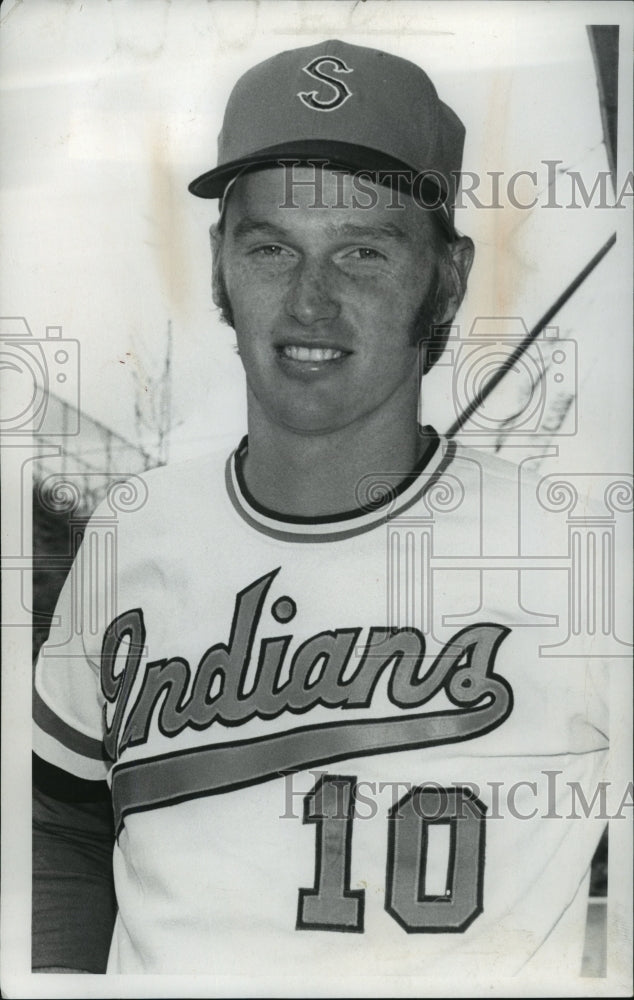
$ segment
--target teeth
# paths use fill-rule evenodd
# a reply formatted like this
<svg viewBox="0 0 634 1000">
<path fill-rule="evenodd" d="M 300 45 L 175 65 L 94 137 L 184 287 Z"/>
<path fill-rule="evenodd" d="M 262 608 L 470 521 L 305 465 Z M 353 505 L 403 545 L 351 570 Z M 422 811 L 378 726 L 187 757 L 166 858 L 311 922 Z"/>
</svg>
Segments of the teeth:
<svg viewBox="0 0 634 1000">
<path fill-rule="evenodd" d="M 306 362 L 322 362 L 337 359 L 343 356 L 343 352 L 341 350 L 326 348 L 311 348 L 303 346 L 291 345 L 285 345 L 282 350 L 283 356 L 297 361 Z"/>
</svg>

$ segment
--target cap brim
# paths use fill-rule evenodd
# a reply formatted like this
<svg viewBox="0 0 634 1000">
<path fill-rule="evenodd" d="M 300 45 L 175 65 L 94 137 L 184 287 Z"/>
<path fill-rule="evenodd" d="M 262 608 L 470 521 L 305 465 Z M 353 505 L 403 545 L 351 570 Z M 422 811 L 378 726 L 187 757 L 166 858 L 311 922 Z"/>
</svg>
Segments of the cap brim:
<svg viewBox="0 0 634 1000">
<path fill-rule="evenodd" d="M 263 148 L 251 155 L 221 165 L 200 175 L 188 185 L 188 190 L 197 197 L 212 199 L 222 197 L 229 182 L 244 171 L 297 161 L 309 162 L 338 169 L 358 171 L 375 174 L 399 171 L 401 175 L 402 190 L 407 190 L 403 172 L 408 172 L 416 178 L 421 172 L 402 162 L 378 150 L 346 143 L 316 140 L 306 140 Z M 441 183 L 441 176 L 430 167 L 430 176 L 419 185 L 420 196 L 416 200 L 430 210 L 435 212 L 452 236 L 455 232 L 451 213 L 446 204 L 448 193 L 446 185 Z"/>
</svg>

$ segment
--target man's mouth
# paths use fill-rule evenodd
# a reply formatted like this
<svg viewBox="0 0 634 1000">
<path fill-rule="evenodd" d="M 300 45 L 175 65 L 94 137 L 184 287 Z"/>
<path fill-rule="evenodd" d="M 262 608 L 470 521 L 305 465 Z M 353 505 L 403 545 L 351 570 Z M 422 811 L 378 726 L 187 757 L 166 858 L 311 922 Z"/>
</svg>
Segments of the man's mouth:
<svg viewBox="0 0 634 1000">
<path fill-rule="evenodd" d="M 336 348 L 324 347 L 309 347 L 301 345 L 285 344 L 279 350 L 281 356 L 297 362 L 313 363 L 320 363 L 338 360 L 346 356 L 347 352 Z"/>
</svg>

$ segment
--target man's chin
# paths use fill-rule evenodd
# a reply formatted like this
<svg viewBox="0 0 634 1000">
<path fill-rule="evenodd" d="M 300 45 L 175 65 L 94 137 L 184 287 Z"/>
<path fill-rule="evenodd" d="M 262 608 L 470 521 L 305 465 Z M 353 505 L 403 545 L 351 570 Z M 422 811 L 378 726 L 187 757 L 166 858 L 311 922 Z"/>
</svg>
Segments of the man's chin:
<svg viewBox="0 0 634 1000">
<path fill-rule="evenodd" d="M 340 413 L 322 410 L 313 410 L 304 406 L 301 410 L 289 409 L 276 413 L 274 422 L 277 427 L 293 434 L 309 438 L 333 435 L 344 429 L 347 424 Z"/>
</svg>

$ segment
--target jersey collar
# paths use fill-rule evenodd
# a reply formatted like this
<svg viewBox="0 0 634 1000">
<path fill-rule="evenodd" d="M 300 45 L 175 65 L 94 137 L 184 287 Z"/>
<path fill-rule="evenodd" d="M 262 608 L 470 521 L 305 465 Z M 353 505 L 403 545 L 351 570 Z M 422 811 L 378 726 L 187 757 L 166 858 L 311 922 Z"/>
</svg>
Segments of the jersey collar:
<svg viewBox="0 0 634 1000">
<path fill-rule="evenodd" d="M 456 448 L 455 442 L 440 437 L 430 425 L 421 429 L 430 442 L 416 467 L 397 483 L 391 482 L 389 476 L 370 473 L 359 482 L 359 507 L 336 515 L 312 517 L 282 515 L 263 506 L 249 493 L 242 471 L 242 462 L 248 446 L 246 435 L 227 461 L 225 475 L 228 495 L 238 514 L 253 528 L 273 538 L 294 542 L 321 542 L 338 541 L 369 531 L 401 514 L 419 500 L 442 475 L 453 459 Z"/>
</svg>

